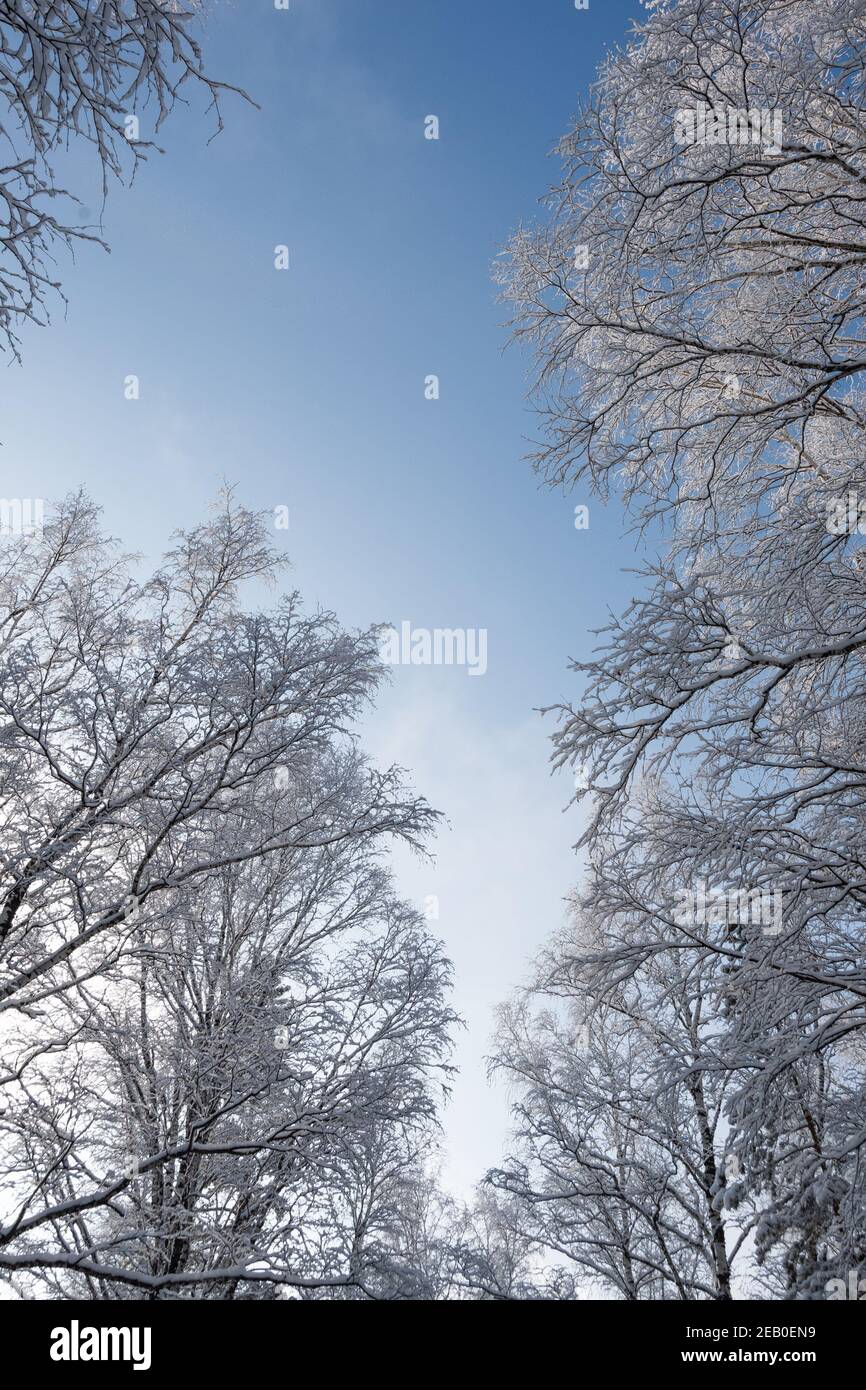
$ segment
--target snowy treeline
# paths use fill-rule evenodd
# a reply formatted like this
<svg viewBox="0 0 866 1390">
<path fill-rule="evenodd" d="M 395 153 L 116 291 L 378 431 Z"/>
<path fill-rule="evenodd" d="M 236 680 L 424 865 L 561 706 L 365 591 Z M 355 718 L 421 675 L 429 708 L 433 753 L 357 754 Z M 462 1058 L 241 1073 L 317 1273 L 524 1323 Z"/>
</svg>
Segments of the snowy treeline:
<svg viewBox="0 0 866 1390">
<path fill-rule="evenodd" d="M 615 493 L 660 560 L 647 563 L 629 610 L 609 623 L 595 659 L 580 666 L 582 700 L 559 714 L 555 761 L 588 769 L 587 876 L 570 926 L 543 957 L 529 992 L 504 1012 L 496 1062 L 518 1087 L 514 1156 L 492 1180 L 520 1199 L 520 1227 L 574 1274 L 622 1297 L 727 1297 L 730 1285 L 772 1297 L 824 1298 L 828 1280 L 866 1266 L 866 867 L 866 662 L 866 577 L 857 499 L 866 496 L 864 437 L 864 49 L 866 14 L 858 0 L 681 1 L 656 4 L 632 43 L 607 61 L 592 99 L 562 143 L 563 174 L 542 224 L 518 231 L 503 276 L 518 335 L 535 350 L 543 436 L 535 464 L 552 485 L 582 481 L 604 496 Z M 756 894 L 784 905 L 780 920 L 730 907 Z M 684 112 L 722 113 L 699 129 Z M 780 149 L 762 137 L 781 130 Z"/>
</svg>

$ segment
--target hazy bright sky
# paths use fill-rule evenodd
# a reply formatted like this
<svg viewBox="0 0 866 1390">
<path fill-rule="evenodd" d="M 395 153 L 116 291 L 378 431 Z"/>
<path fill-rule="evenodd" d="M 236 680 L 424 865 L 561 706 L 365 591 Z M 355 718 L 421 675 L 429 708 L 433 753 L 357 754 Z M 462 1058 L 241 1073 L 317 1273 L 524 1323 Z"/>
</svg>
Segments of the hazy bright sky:
<svg viewBox="0 0 866 1390">
<path fill-rule="evenodd" d="M 455 1057 L 461 1069 L 447 1117 L 448 1178 L 464 1194 L 500 1159 L 508 1122 L 506 1093 L 487 1084 L 484 1066 L 497 1005 L 521 979 L 539 943 L 558 925 L 580 867 L 571 849 L 580 829 L 567 776 L 550 777 L 547 722 L 534 710 L 579 693 L 566 662 L 591 648 L 590 631 L 628 599 L 634 552 L 617 512 L 592 505 L 589 531 L 574 530 L 572 498 L 540 489 L 523 457 L 536 423 L 525 402 L 527 363 L 507 341 L 489 270 L 511 229 L 533 216 L 558 167 L 549 156 L 608 46 L 623 41 L 639 0 L 590 0 L 589 11 L 576 11 L 572 0 L 292 0 L 289 12 L 274 10 L 273 0 L 213 0 L 203 39 L 210 73 L 247 89 L 262 109 L 225 97 L 225 133 L 208 145 L 214 124 L 197 95 L 163 127 L 164 156 L 153 155 L 131 188 L 112 188 L 102 222 L 112 255 L 87 247 L 59 267 L 70 308 L 24 338 L 24 365 L 9 367 L 2 380 L 2 495 L 54 499 L 83 482 L 105 509 L 106 525 L 130 547 L 156 557 L 172 529 L 201 519 L 223 476 L 238 483 L 241 500 L 256 508 L 290 507 L 291 529 L 276 534 L 308 603 L 333 608 L 349 627 L 377 622 L 488 630 L 488 670 L 478 678 L 459 668 L 399 667 L 366 732 L 372 754 L 410 768 L 416 788 L 447 815 L 432 868 L 400 856 L 397 869 L 407 896 L 440 898 L 439 931 L 456 965 L 457 1007 L 467 1021 Z M 101 214 L 92 157 L 75 154 L 67 177 L 93 185 L 90 216 Z M 291 270 L 274 270 L 275 245 L 290 247 Z M 440 118 L 439 142 L 424 139 L 424 117 Z M 140 377 L 140 400 L 123 398 L 127 375 Z M 440 400 L 424 399 L 427 375 L 441 378 Z"/>
</svg>

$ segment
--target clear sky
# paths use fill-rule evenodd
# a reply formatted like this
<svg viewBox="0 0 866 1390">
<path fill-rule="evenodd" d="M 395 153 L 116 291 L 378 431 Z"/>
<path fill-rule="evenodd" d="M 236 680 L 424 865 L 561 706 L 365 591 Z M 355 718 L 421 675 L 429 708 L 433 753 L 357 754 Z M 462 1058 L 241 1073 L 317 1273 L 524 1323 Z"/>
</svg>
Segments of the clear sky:
<svg viewBox="0 0 866 1390">
<path fill-rule="evenodd" d="M 111 256 L 89 246 L 58 265 L 70 306 L 49 327 L 24 334 L 24 362 L 0 375 L 2 496 L 55 498 L 83 482 L 104 508 L 107 527 L 130 547 L 156 557 L 172 529 L 199 521 L 224 477 L 250 507 L 290 509 L 290 529 L 275 533 L 308 604 L 333 608 L 348 626 L 410 621 L 414 627 L 487 628 L 487 672 L 479 678 L 458 667 L 398 667 L 366 732 L 372 754 L 410 768 L 416 788 L 447 815 L 432 868 L 400 856 L 396 868 L 407 896 L 439 898 L 438 930 L 456 963 L 457 1007 L 466 1020 L 455 1058 L 461 1069 L 446 1118 L 447 1174 L 463 1194 L 500 1158 L 507 1129 L 507 1095 L 485 1081 L 494 1008 L 521 979 L 539 943 L 557 926 L 580 867 L 571 847 L 581 830 L 568 777 L 549 775 L 548 721 L 534 711 L 579 693 L 566 663 L 591 649 L 591 631 L 629 598 L 635 554 L 617 510 L 591 505 L 589 530 L 574 529 L 574 505 L 590 499 L 542 491 L 522 456 L 537 424 L 525 400 L 528 364 L 507 339 L 490 274 L 492 261 L 517 223 L 538 215 L 537 200 L 558 174 L 550 154 L 608 47 L 624 41 L 639 0 L 595 0 L 582 12 L 569 0 L 291 0 L 289 11 L 276 11 L 272 0 L 212 0 L 203 38 L 210 74 L 246 88 L 261 110 L 226 95 L 224 133 L 208 144 L 214 121 L 194 92 L 160 134 L 166 155 L 153 155 L 130 188 L 112 188 L 102 221 Z M 92 156 L 75 152 L 65 171 L 98 219 L 102 209 Z M 273 268 L 277 244 L 289 246 L 290 270 Z M 440 119 L 439 141 L 423 138 L 427 115 Z M 425 399 L 425 377 L 440 377 L 440 399 Z M 124 379 L 140 379 L 140 400 L 125 400 Z"/>
</svg>

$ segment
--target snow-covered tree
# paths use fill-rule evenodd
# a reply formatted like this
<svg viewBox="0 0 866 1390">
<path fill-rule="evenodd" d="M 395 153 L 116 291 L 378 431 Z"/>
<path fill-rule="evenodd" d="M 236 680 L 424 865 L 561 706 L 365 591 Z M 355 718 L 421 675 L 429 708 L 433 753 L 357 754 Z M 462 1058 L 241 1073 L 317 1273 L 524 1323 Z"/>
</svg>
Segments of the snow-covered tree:
<svg viewBox="0 0 866 1390">
<path fill-rule="evenodd" d="M 589 769 L 587 913 L 606 922 L 637 916 L 644 924 L 640 944 L 609 943 L 608 960 L 639 985 L 647 958 L 674 963 L 685 949 L 724 969 L 714 986 L 723 1034 L 698 1066 L 721 1066 L 728 1075 L 726 1119 L 743 1171 L 743 1192 L 763 1210 L 755 1241 L 772 1291 L 810 1298 L 866 1260 L 864 1185 L 866 987 L 864 837 L 866 580 L 861 535 L 866 531 L 864 421 L 864 213 L 866 15 L 857 0 L 832 0 L 818 8 L 802 0 L 659 0 L 626 48 L 608 58 L 589 104 L 561 144 L 564 174 L 541 224 L 517 232 L 502 270 L 518 333 L 538 354 L 537 395 L 545 430 L 535 461 L 548 482 L 568 486 L 582 478 L 602 494 L 619 493 L 632 523 L 661 554 L 644 568 L 644 589 L 607 630 L 597 657 L 578 666 L 586 686 L 579 705 L 561 711 L 555 759 Z"/>
<path fill-rule="evenodd" d="M 719 1030 L 713 1019 L 714 990 L 699 952 L 684 952 L 666 961 L 643 948 L 641 924 L 625 918 L 608 920 L 603 929 L 578 910 L 540 956 L 532 984 L 502 1009 L 493 1066 L 507 1079 L 514 1095 L 514 1153 L 504 1167 L 490 1174 L 488 1181 L 514 1198 L 510 1216 L 516 1228 L 556 1261 L 546 1280 L 559 1298 L 611 1294 L 627 1300 L 731 1298 L 732 1273 L 751 1226 L 748 1214 L 732 1212 L 729 1187 L 739 1172 L 737 1157 L 729 1153 L 724 1108 L 730 1077 L 706 1065 Z M 642 967 L 622 970 L 625 951 Z"/>
<path fill-rule="evenodd" d="M 0 970 L 2 1206 L 0 1267 L 26 1291 L 36 1279 L 58 1296 L 124 1297 L 165 1290 L 198 1297 L 271 1296 L 277 1288 L 364 1292 L 379 1277 L 370 1213 L 360 1176 L 408 1168 L 435 1127 L 437 1092 L 447 1076 L 449 965 L 417 912 L 396 897 L 382 856 L 395 837 L 420 847 L 435 818 L 424 802 L 405 791 L 399 770 L 376 771 L 364 758 L 351 727 L 381 677 L 376 629 L 352 635 L 327 614 L 304 615 L 296 593 L 262 612 L 241 608 L 239 586 L 273 578 L 279 567 L 260 518 L 241 509 L 228 493 L 205 525 L 178 535 L 165 564 L 145 580 L 99 531 L 95 509 L 83 496 L 69 499 L 39 538 L 9 542 L 2 571 Z"/>
<path fill-rule="evenodd" d="M 52 254 L 59 244 L 71 248 L 80 240 L 101 240 L 97 231 L 75 218 L 77 199 L 60 186 L 54 169 L 70 143 L 79 138 L 92 146 L 98 158 L 104 192 L 110 178 L 120 178 L 156 147 L 140 126 L 152 114 L 152 130 L 156 133 L 187 86 L 201 86 L 220 126 L 219 97 L 228 87 L 205 74 L 201 50 L 191 29 L 200 0 L 102 0 L 98 5 L 72 0 L 6 0 L 0 9 L 0 203 L 0 337 L 16 357 L 19 350 L 18 332 L 25 321 L 43 322 L 48 298 L 59 290 Z"/>
</svg>

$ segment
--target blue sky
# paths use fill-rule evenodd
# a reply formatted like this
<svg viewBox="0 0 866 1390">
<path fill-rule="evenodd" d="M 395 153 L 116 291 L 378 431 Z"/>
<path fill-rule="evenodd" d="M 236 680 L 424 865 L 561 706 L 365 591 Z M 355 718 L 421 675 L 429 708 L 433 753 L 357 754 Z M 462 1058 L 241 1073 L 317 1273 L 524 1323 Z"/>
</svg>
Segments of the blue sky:
<svg viewBox="0 0 866 1390">
<path fill-rule="evenodd" d="M 102 220 L 112 255 L 87 247 L 59 265 L 69 310 L 58 307 L 50 329 L 24 333 L 24 362 L 2 376 L 2 495 L 54 498 L 83 482 L 104 507 L 107 526 L 131 548 L 156 556 L 172 528 L 198 521 L 225 476 L 254 508 L 290 507 L 290 530 L 276 533 L 308 604 L 333 608 L 348 626 L 408 620 L 415 626 L 488 629 L 488 670 L 480 679 L 459 668 L 397 668 L 366 733 L 373 754 L 410 767 L 416 787 L 447 816 L 433 868 L 399 856 L 399 879 L 409 897 L 439 897 L 438 930 L 456 963 L 458 1008 L 467 1020 L 456 1052 L 461 1071 L 446 1118 L 448 1179 L 464 1194 L 499 1159 L 507 1127 L 507 1097 L 483 1075 L 495 1006 L 525 974 L 526 961 L 562 917 L 562 899 L 578 879 L 578 812 L 563 813 L 571 786 L 547 769 L 549 727 L 534 710 L 579 693 L 566 662 L 591 648 L 590 631 L 627 600 L 634 582 L 620 572 L 636 561 L 617 510 L 592 505 L 589 530 L 575 531 L 572 498 L 540 489 L 523 456 L 536 422 L 525 400 L 528 363 L 507 342 L 489 268 L 517 222 L 532 218 L 558 167 L 548 156 L 609 46 L 621 42 L 640 11 L 637 0 L 591 0 L 588 12 L 561 0 L 298 0 L 285 13 L 268 0 L 212 0 L 202 39 L 210 73 L 247 89 L 261 110 L 226 95 L 224 133 L 208 144 L 214 121 L 194 93 L 160 133 L 166 155 L 153 155 L 130 188 L 113 187 Z M 63 171 L 98 218 L 102 203 L 91 155 L 76 150 Z M 290 247 L 290 271 L 273 269 L 276 244 Z M 123 398 L 127 375 L 140 377 L 140 400 Z M 440 120 L 440 140 L 424 140 L 424 118 Z M 424 399 L 429 374 L 440 376 L 440 399 Z"/>
</svg>

